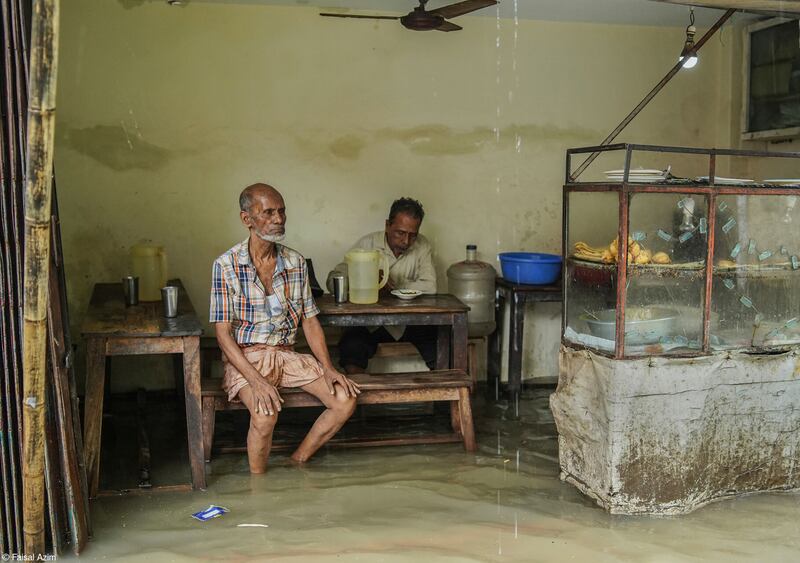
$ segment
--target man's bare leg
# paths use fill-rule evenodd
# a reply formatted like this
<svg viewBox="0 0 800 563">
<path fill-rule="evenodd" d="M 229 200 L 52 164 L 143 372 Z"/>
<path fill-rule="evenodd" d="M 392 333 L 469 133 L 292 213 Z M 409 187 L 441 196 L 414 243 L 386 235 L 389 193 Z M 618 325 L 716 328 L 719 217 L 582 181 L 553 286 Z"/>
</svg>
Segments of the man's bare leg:
<svg viewBox="0 0 800 563">
<path fill-rule="evenodd" d="M 313 382 L 302 387 L 302 389 L 318 398 L 324 405 L 326 409 L 318 418 L 300 445 L 291 457 L 294 462 L 302 463 L 306 461 L 339 430 L 350 417 L 356 408 L 356 397 L 347 397 L 342 387 L 338 385 L 334 385 L 335 395 L 331 395 L 326 384 L 323 379 L 319 378 Z"/>
<path fill-rule="evenodd" d="M 252 390 L 248 384 L 240 390 L 238 396 L 247 407 L 250 413 L 250 423 L 247 438 L 247 446 L 248 460 L 251 473 L 256 474 L 265 473 L 272 444 L 273 431 L 278 417 L 278 413 L 271 415 L 255 412 Z"/>
</svg>

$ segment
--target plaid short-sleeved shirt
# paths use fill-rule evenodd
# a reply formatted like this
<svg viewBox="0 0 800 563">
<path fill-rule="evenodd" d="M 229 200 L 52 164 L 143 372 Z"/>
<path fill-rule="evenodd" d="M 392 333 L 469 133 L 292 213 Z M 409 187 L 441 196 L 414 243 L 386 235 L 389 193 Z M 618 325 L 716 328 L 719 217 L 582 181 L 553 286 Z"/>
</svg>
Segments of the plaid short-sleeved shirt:
<svg viewBox="0 0 800 563">
<path fill-rule="evenodd" d="M 233 247 L 214 261 L 210 302 L 210 323 L 228 322 L 232 324 L 234 339 L 240 344 L 292 345 L 295 341 L 296 333 L 302 319 L 316 316 L 319 312 L 311 293 L 306 262 L 301 254 L 279 243 L 276 265 L 272 284 L 273 292 L 282 305 L 282 311 L 275 316 L 271 312 L 267 294 L 249 255 L 249 238 Z"/>
</svg>

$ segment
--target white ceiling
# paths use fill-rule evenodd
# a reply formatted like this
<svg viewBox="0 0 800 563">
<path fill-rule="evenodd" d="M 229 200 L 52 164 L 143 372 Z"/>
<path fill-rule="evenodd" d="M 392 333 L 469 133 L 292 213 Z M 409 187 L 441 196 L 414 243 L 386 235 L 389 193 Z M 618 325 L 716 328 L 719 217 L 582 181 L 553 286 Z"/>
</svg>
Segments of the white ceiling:
<svg viewBox="0 0 800 563">
<path fill-rule="evenodd" d="M 688 26 L 688 7 L 649 0 L 500 0 L 499 11 L 501 17 L 527 19 L 558 21 L 572 21 L 617 24 L 667 26 Z M 351 10 L 355 13 L 405 14 L 418 4 L 417 0 L 184 0 L 188 6 L 193 3 L 284 5 L 312 7 L 333 11 Z M 699 8 L 695 10 L 697 26 L 710 26 L 724 12 L 715 9 Z M 496 17 L 499 7 L 490 7 L 476 12 L 473 16 Z M 453 3 L 458 0 L 430 0 L 428 5 L 430 9 Z M 754 16 L 736 15 L 740 19 L 749 19 Z"/>
</svg>

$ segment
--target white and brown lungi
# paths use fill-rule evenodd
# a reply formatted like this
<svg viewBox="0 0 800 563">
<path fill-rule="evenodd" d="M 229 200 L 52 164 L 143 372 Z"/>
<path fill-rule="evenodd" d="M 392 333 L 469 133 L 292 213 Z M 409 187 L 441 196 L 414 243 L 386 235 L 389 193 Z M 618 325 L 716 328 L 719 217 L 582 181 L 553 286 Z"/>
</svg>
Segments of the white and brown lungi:
<svg viewBox="0 0 800 563">
<path fill-rule="evenodd" d="M 321 365 L 312 355 L 295 352 L 291 346 L 274 346 L 263 344 L 256 344 L 240 348 L 245 357 L 268 382 L 276 387 L 283 388 L 301 387 L 313 382 L 323 375 L 323 369 Z M 232 365 L 224 354 L 222 355 L 224 370 L 222 388 L 227 394 L 228 402 L 239 402 L 237 396 L 240 390 L 249 384 L 236 367 Z"/>
</svg>

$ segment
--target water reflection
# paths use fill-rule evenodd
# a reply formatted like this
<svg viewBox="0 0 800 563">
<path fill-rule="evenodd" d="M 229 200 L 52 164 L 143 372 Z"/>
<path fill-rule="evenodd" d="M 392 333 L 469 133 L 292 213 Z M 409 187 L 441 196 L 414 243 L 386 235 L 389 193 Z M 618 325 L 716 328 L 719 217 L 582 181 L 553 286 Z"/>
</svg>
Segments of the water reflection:
<svg viewBox="0 0 800 563">
<path fill-rule="evenodd" d="M 209 466 L 209 489 L 205 492 L 103 498 L 92 503 L 95 536 L 82 560 L 123 558 L 127 561 L 168 561 L 273 559 L 280 561 L 565 561 L 648 561 L 725 560 L 790 561 L 800 558 L 800 497 L 796 495 L 761 495 L 712 504 L 691 515 L 678 518 L 612 517 L 558 478 L 556 429 L 540 408 L 545 391 L 525 391 L 519 402 L 519 417 L 510 417 L 515 408 L 503 399 L 499 404 L 476 397 L 476 426 L 480 449 L 476 455 L 465 454 L 459 445 L 445 445 L 328 450 L 302 469 L 288 464 L 288 453 L 275 453 L 267 475 L 249 476 L 244 454 L 218 455 Z M 202 524 L 189 515 L 213 503 L 231 509 L 228 514 Z M 165 480 L 185 472 L 182 462 L 154 468 L 154 478 Z M 269 527 L 238 527 L 242 524 L 263 524 Z M 159 426 L 166 419 L 154 418 L 150 423 Z"/>
</svg>

